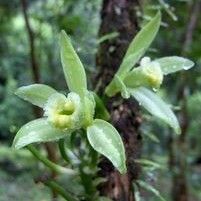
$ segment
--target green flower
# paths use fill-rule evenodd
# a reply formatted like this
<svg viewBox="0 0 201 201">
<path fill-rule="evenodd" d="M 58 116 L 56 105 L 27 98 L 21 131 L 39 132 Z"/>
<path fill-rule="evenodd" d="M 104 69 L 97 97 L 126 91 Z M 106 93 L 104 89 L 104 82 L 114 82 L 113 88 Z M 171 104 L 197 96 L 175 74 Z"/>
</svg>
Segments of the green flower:
<svg viewBox="0 0 201 201">
<path fill-rule="evenodd" d="M 151 87 L 155 88 L 159 88 L 163 81 L 163 73 L 161 69 L 160 64 L 156 61 L 152 61 L 151 63 L 151 59 L 149 57 L 145 57 L 141 59 L 140 63 L 140 67 L 142 71 L 142 72 L 147 80 L 148 83 Z"/>
<path fill-rule="evenodd" d="M 46 85 L 42 84 L 34 84 L 27 86 L 21 87 L 17 90 L 16 94 L 23 99 L 30 102 L 35 105 L 41 107 L 44 111 L 43 117 L 32 121 L 24 125 L 18 132 L 14 140 L 13 145 L 16 148 L 21 148 L 31 143 L 37 142 L 41 142 L 56 141 L 59 139 L 63 138 L 67 135 L 78 129 L 85 128 L 91 124 L 92 124 L 94 116 L 95 104 L 93 97 L 88 95 L 90 99 L 87 97 L 87 101 L 85 101 L 86 97 L 83 99 L 81 99 L 80 95 L 75 92 L 71 92 L 66 96 L 58 92 L 54 89 Z M 88 119 L 87 123 L 85 123 L 85 119 Z M 86 108 L 85 105 L 91 106 Z"/>
<path fill-rule="evenodd" d="M 29 102 L 44 109 L 44 117 L 39 119 L 34 120 L 24 125 L 17 133 L 13 142 L 13 147 L 17 149 L 24 147 L 32 143 L 46 142 L 51 141 L 56 141 L 67 136 L 76 130 L 83 129 L 90 144 L 96 151 L 106 156 L 121 173 L 126 173 L 126 157 L 123 143 L 120 136 L 115 128 L 110 124 L 102 119 L 105 119 L 106 110 L 97 95 L 87 90 L 87 81 L 85 71 L 83 66 L 70 41 L 70 40 L 64 31 L 62 31 L 60 39 L 61 59 L 63 70 L 70 93 L 66 96 L 58 92 L 54 89 L 46 85 L 40 84 L 35 84 L 19 88 L 16 93 L 20 97 Z M 95 110 L 99 110 L 99 114 L 105 114 L 99 119 L 94 119 Z"/>
<path fill-rule="evenodd" d="M 146 87 L 151 88 L 155 88 L 155 89 L 159 88 L 163 81 L 163 72 L 162 72 L 160 64 L 156 61 L 150 61 L 152 60 L 148 57 L 145 57 L 141 59 L 139 67 L 135 68 L 127 74 L 127 75 L 124 79 L 124 83 L 126 87 L 131 88 L 135 88 L 143 86 Z"/>
</svg>

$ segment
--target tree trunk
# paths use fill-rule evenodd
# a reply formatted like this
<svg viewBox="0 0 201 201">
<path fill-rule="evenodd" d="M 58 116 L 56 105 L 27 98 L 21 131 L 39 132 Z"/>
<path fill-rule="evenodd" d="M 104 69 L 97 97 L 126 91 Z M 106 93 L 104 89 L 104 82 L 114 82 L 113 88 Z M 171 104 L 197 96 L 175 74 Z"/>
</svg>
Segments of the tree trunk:
<svg viewBox="0 0 201 201">
<path fill-rule="evenodd" d="M 141 120 L 136 102 L 129 100 L 124 100 L 119 96 L 115 96 L 108 101 L 107 106 L 111 116 L 111 121 L 120 133 L 123 139 L 126 150 L 128 172 L 124 175 L 120 175 L 112 166 L 110 162 L 105 159 L 100 163 L 101 170 L 100 174 L 108 180 L 100 188 L 101 194 L 107 196 L 116 201 L 134 201 L 132 182 L 137 179 L 140 171 L 139 165 L 135 164 L 134 160 L 140 156 L 141 142 L 141 136 L 138 130 Z M 105 41 L 100 44 L 97 56 L 97 64 L 99 71 L 96 80 L 98 80 L 98 91 L 100 95 L 103 95 L 103 91 L 105 87 L 111 80 L 118 68 L 129 44 L 137 31 L 137 18 L 135 13 L 135 9 L 138 4 L 137 0 L 104 0 L 103 2 L 101 16 L 102 20 L 99 32 L 99 37 L 113 32 L 117 32 L 119 33 L 118 37 Z"/>
</svg>

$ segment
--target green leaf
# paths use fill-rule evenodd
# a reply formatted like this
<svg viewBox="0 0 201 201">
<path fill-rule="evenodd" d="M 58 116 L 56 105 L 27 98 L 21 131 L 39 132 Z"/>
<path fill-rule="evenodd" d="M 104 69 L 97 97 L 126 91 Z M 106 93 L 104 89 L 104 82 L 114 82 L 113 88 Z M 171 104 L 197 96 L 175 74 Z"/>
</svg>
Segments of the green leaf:
<svg viewBox="0 0 201 201">
<path fill-rule="evenodd" d="M 124 147 L 122 140 L 118 132 L 112 125 L 105 121 L 104 120 L 96 119 L 92 125 L 87 128 L 87 136 L 90 143 L 93 148 L 98 152 L 102 154 L 110 160 L 113 164 L 119 171 L 119 172 L 123 174 L 126 173 L 126 162 L 125 164 L 126 159 Z"/>
<path fill-rule="evenodd" d="M 128 55 L 129 56 L 124 55 L 126 56 L 124 57 L 119 69 L 116 74 L 117 75 L 122 78 L 124 78 L 127 74 L 134 66 L 138 61 L 143 54 L 144 54 L 145 50 L 146 49 L 142 48 L 133 53 Z"/>
<path fill-rule="evenodd" d="M 159 11 L 154 18 L 143 27 L 130 44 L 124 57 L 121 65 L 117 73 L 121 78 L 125 78 L 124 77 L 130 69 L 135 65 L 138 60 L 145 52 L 149 47 L 154 39 L 159 29 L 161 21 L 161 15 Z M 127 66 L 128 60 L 131 60 L 132 56 L 134 58 L 133 65 L 133 66 L 129 66 L 129 69 Z"/>
<path fill-rule="evenodd" d="M 65 77 L 67 84 L 70 90 L 77 93 L 82 97 L 84 96 L 85 92 L 87 89 L 87 83 L 85 71 L 83 66 L 80 60 L 71 43 L 69 38 L 65 32 L 66 31 L 62 31 L 60 37 L 61 58 L 61 60 Z"/>
<path fill-rule="evenodd" d="M 115 74 L 115 76 L 108 86 L 106 87 L 105 92 L 109 97 L 111 97 L 115 95 L 117 93 L 122 90 L 122 84 L 119 85 L 119 80 L 123 80 L 124 76 L 124 75 L 127 71 L 127 69 L 130 70 L 134 65 L 136 61 L 140 58 L 142 51 L 142 50 L 139 51 L 129 56 L 128 57 L 125 61 L 122 68 L 122 66 L 121 66 L 119 71 Z M 124 89 L 124 91 L 123 94 L 125 91 Z"/>
<path fill-rule="evenodd" d="M 29 102 L 30 102 L 35 105 L 40 107 L 44 107 L 44 106 L 48 99 L 51 95 L 57 93 L 57 91 L 49 86 L 48 85 L 40 84 L 32 84 L 34 85 L 25 86 L 18 88 L 15 94 L 21 98 Z"/>
<path fill-rule="evenodd" d="M 141 165 L 150 166 L 154 168 L 155 169 L 162 169 L 163 167 L 159 164 L 153 161 L 152 161 L 145 159 L 136 159 L 135 161 L 136 163 L 140 163 Z"/>
<path fill-rule="evenodd" d="M 154 60 L 159 63 L 162 71 L 164 75 L 165 75 L 176 72 L 182 70 L 187 70 L 193 67 L 195 63 L 190 60 L 182 57 L 175 56 L 171 56 L 169 57 L 165 57 L 158 59 Z"/>
<path fill-rule="evenodd" d="M 152 141 L 156 143 L 159 143 L 160 141 L 156 135 L 152 133 L 149 132 L 145 133 L 147 132 L 143 132 L 143 136 L 144 135 Z"/>
<path fill-rule="evenodd" d="M 151 44 L 155 37 L 159 29 L 161 21 L 161 15 L 159 11 L 154 18 L 142 28 L 140 32 L 138 33 L 130 44 L 125 55 L 121 64 L 116 74 L 117 75 L 123 80 L 127 74 L 137 62 L 140 58 L 144 54 Z M 119 92 L 119 89 L 115 84 L 114 78 L 106 88 L 106 94 L 111 97 L 112 96 Z"/>
<path fill-rule="evenodd" d="M 147 183 L 141 180 L 137 180 L 136 182 L 139 186 L 152 193 L 162 201 L 166 201 L 165 200 L 161 195 L 159 191 L 154 188 L 154 187 Z"/>
<path fill-rule="evenodd" d="M 56 141 L 64 137 L 67 133 L 65 130 L 65 132 L 61 130 L 55 128 L 49 124 L 45 118 L 41 118 L 32 121 L 24 125 L 17 133 L 14 139 L 13 143 L 13 147 L 17 149 L 19 149 L 32 143 L 46 142 L 51 141 Z"/>
<path fill-rule="evenodd" d="M 105 42 L 105 41 L 113 39 L 119 36 L 119 33 L 117 32 L 112 32 L 107 34 L 106 34 L 102 36 L 102 37 L 97 40 L 98 45 L 99 44 Z"/>
<path fill-rule="evenodd" d="M 141 105 L 149 112 L 154 116 L 158 117 L 159 118 L 168 124 L 174 129 L 177 134 L 180 134 L 181 131 L 180 128 L 177 118 L 171 109 L 170 106 L 165 103 L 161 98 L 151 91 L 150 90 L 143 87 L 139 87 L 139 88 L 129 90 L 131 94 L 139 103 Z"/>
<path fill-rule="evenodd" d="M 110 119 L 110 115 L 103 102 L 101 99 L 96 93 L 92 92 L 92 93 L 94 97 L 94 99 L 96 103 L 95 112 L 95 116 L 96 118 L 100 118 L 106 121 L 108 121 Z"/>
</svg>

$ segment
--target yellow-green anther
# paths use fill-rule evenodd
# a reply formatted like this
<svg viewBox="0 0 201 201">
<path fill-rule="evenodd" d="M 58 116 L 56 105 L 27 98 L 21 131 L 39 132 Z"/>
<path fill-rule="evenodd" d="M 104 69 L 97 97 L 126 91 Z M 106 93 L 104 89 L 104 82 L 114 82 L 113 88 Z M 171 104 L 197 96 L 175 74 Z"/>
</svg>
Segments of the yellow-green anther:
<svg viewBox="0 0 201 201">
<path fill-rule="evenodd" d="M 64 112 L 67 114 L 72 114 L 73 113 L 75 109 L 74 105 L 72 101 L 67 101 L 64 106 Z"/>
<path fill-rule="evenodd" d="M 71 120 L 70 116 L 64 115 L 58 115 L 55 124 L 56 122 L 55 126 L 56 124 L 55 128 L 57 126 L 59 128 L 63 128 L 64 129 L 71 124 Z"/>
</svg>

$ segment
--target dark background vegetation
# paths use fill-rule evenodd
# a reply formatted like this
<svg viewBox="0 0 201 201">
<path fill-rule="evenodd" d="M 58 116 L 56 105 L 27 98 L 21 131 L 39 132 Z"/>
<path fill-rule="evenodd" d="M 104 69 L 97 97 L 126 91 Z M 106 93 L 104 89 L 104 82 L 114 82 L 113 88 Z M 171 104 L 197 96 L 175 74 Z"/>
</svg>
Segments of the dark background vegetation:
<svg viewBox="0 0 201 201">
<path fill-rule="evenodd" d="M 64 29 L 70 35 L 74 45 L 85 66 L 88 75 L 90 88 L 94 88 L 92 80 L 97 72 L 96 61 L 98 48 L 100 44 L 100 38 L 98 34 L 101 21 L 100 15 L 102 7 L 102 0 L 14 0 L 10 1 L 0 0 L 0 201 L 26 201 L 30 200 L 37 201 L 46 201 L 51 200 L 51 194 L 48 189 L 41 184 L 35 184 L 33 178 L 37 177 L 37 173 L 42 167 L 26 149 L 17 151 L 11 149 L 12 140 L 18 129 L 24 124 L 40 113 L 29 104 L 19 99 L 14 94 L 17 87 L 38 82 L 44 83 L 66 92 L 66 87 L 63 75 L 59 56 L 58 37 L 60 30 Z M 153 58 L 171 55 L 175 55 L 188 57 L 196 63 L 195 68 L 186 73 L 182 72 L 170 76 L 166 79 L 159 94 L 171 104 L 178 116 L 183 133 L 178 137 L 164 124 L 142 111 L 140 117 L 142 121 L 140 129 L 142 140 L 141 158 L 151 160 L 158 164 L 157 168 L 142 164 L 141 178 L 157 188 L 168 201 L 197 201 L 201 199 L 201 93 L 201 72 L 200 68 L 201 62 L 201 0 L 167 0 L 169 8 L 164 7 L 163 1 L 145 0 L 136 3 L 135 10 L 135 19 L 138 25 L 138 30 L 158 9 L 162 9 L 163 23 L 155 41 L 147 54 Z M 143 191 L 143 200 L 157 200 L 150 194 Z"/>
</svg>

